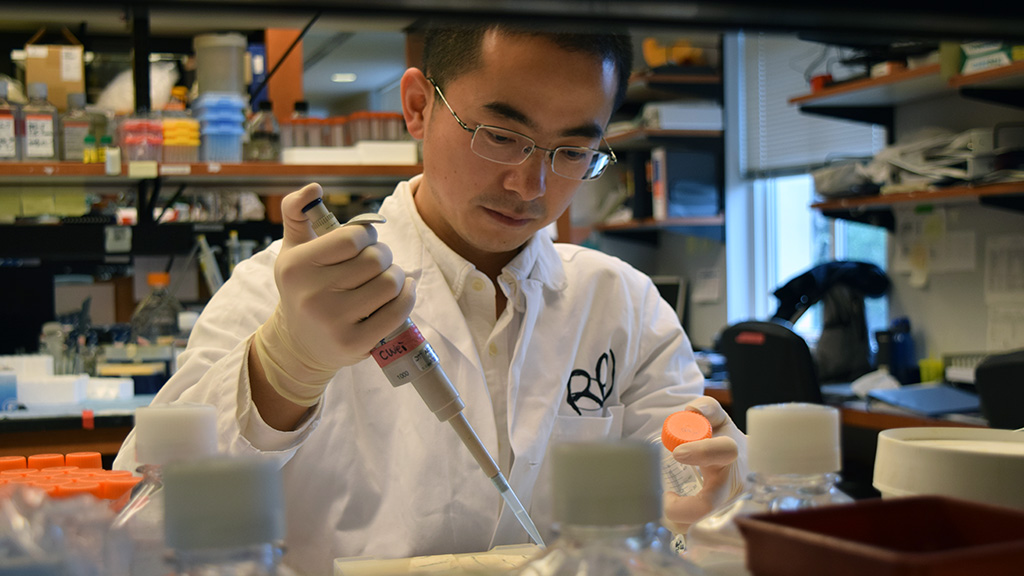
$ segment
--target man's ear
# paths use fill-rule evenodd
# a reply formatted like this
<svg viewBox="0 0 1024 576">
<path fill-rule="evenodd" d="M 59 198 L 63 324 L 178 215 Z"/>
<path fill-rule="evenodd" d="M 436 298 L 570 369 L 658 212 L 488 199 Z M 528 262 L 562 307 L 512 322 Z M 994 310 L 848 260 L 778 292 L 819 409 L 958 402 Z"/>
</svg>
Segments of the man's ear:
<svg viewBox="0 0 1024 576">
<path fill-rule="evenodd" d="M 433 90 L 432 85 L 419 68 L 410 68 L 401 76 L 400 89 L 403 113 L 409 135 L 418 140 L 423 140 L 427 117 L 429 110 L 433 103 Z"/>
</svg>

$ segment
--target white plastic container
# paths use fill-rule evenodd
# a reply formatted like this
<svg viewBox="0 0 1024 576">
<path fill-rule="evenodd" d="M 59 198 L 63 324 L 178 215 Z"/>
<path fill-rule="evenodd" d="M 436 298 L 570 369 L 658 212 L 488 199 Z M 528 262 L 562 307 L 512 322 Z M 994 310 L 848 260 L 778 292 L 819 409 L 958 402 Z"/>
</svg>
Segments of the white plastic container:
<svg viewBox="0 0 1024 576">
<path fill-rule="evenodd" d="M 1024 473 L 1024 433 L 998 429 L 947 427 L 914 427 L 885 430 L 879 433 L 874 470 L 873 485 L 886 498 L 920 495 L 942 495 L 1020 509 L 1024 509 L 1024 491 L 1020 486 Z"/>
<path fill-rule="evenodd" d="M 200 95 L 212 92 L 218 92 L 242 95 L 245 91 L 245 58 L 247 43 L 244 35 L 237 33 L 226 33 L 224 34 L 207 34 L 197 35 L 193 41 L 196 58 L 198 91 Z"/>
</svg>

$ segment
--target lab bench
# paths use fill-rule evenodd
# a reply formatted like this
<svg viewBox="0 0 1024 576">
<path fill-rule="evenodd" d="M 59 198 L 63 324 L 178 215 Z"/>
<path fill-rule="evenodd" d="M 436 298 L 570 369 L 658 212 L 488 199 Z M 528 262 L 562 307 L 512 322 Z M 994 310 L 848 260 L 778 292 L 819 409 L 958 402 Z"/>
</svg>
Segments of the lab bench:
<svg viewBox="0 0 1024 576">
<path fill-rule="evenodd" d="M 130 399 L 122 400 L 90 400 L 75 404 L 36 405 L 26 409 L 0 412 L 0 456 L 46 453 L 65 453 L 90 451 L 98 452 L 107 460 L 113 459 L 133 425 L 135 408 L 150 405 L 154 395 L 137 395 Z"/>
<path fill-rule="evenodd" d="M 863 401 L 846 401 L 834 406 L 840 411 L 842 452 L 842 481 L 839 487 L 856 499 L 874 497 L 879 495 L 872 485 L 878 434 L 884 430 L 895 428 L 920 427 L 987 427 L 981 419 L 954 415 L 944 418 L 929 418 L 869 404 Z M 731 404 L 731 394 L 726 383 L 718 381 L 707 381 L 704 393 L 718 401 L 729 412 Z"/>
</svg>

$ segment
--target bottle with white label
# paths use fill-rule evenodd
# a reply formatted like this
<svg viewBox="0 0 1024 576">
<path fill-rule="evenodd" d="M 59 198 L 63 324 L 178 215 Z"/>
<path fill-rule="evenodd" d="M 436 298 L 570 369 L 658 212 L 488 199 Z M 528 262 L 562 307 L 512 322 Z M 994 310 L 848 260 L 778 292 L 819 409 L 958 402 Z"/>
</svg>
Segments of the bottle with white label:
<svg viewBox="0 0 1024 576">
<path fill-rule="evenodd" d="M 28 87 L 28 103 L 24 106 L 23 111 L 25 130 L 25 141 L 23 158 L 27 161 L 52 160 L 58 160 L 57 139 L 58 115 L 57 108 L 47 100 L 47 85 L 43 83 L 30 83 Z"/>
<path fill-rule="evenodd" d="M 8 92 L 8 82 L 0 80 L 0 162 L 15 162 L 21 160 L 21 143 L 18 137 L 18 128 L 21 112 L 20 106 L 7 100 Z"/>
<path fill-rule="evenodd" d="M 85 111 L 86 99 L 84 93 L 70 93 L 67 97 L 68 108 L 66 113 L 60 116 L 60 145 L 61 159 L 67 161 L 84 162 L 84 147 L 85 137 L 89 135 L 92 116 Z"/>
</svg>

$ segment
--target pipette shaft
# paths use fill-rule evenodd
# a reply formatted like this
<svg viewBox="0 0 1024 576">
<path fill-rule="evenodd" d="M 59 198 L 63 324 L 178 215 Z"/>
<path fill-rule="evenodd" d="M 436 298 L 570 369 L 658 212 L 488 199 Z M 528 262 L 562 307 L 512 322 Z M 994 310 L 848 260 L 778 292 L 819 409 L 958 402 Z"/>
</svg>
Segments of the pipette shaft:
<svg viewBox="0 0 1024 576">
<path fill-rule="evenodd" d="M 386 337 L 370 352 L 394 388 L 406 383 L 411 383 L 431 411 L 441 421 L 449 422 L 480 468 L 496 487 L 508 507 L 533 540 L 540 546 L 545 546 L 538 530 L 497 465 L 469 423 L 462 411 L 465 406 L 455 388 L 441 367 L 438 357 L 411 320 L 407 319 L 400 327 Z M 318 198 L 303 208 L 317 235 L 323 235 L 342 225 Z"/>
</svg>

